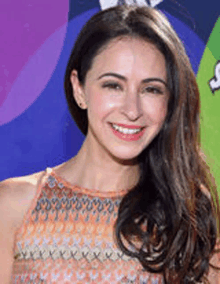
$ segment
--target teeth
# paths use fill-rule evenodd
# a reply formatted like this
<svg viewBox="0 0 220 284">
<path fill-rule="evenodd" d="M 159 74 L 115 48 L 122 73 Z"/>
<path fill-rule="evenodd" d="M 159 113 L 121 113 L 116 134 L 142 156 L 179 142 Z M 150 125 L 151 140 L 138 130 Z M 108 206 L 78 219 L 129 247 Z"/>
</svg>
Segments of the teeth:
<svg viewBox="0 0 220 284">
<path fill-rule="evenodd" d="M 141 128 L 137 129 L 134 129 L 126 128 L 113 124 L 112 123 L 113 128 L 120 132 L 124 134 L 135 134 L 141 131 Z"/>
</svg>

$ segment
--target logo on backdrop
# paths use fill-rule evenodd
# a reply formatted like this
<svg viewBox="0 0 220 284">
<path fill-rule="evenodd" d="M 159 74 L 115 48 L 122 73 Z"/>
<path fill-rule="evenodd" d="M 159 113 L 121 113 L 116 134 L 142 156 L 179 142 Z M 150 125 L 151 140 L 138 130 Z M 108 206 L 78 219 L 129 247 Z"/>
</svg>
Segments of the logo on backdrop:
<svg viewBox="0 0 220 284">
<path fill-rule="evenodd" d="M 145 6 L 155 7 L 156 6 L 165 0 L 106 0 L 99 0 L 100 4 L 102 10 L 118 5 L 128 4 L 129 5 L 135 4 Z"/>
<path fill-rule="evenodd" d="M 213 94 L 216 93 L 214 92 L 220 89 L 220 60 L 216 63 L 215 70 L 215 76 L 209 81 L 209 85 L 211 89 Z"/>
</svg>

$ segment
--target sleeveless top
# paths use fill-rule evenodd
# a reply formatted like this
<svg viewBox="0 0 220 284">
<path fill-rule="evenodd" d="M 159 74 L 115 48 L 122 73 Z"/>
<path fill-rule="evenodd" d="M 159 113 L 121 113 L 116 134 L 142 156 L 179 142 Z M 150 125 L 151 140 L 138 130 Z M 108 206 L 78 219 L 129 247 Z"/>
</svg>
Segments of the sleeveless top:
<svg viewBox="0 0 220 284">
<path fill-rule="evenodd" d="M 47 169 L 46 173 L 38 188 L 37 192 L 29 210 L 24 217 L 22 224 L 16 233 L 14 247 L 14 258 L 12 278 L 12 283 L 45 284 L 67 284 L 71 283 L 80 284 L 112 284 L 117 283 L 124 284 L 162 284 L 163 280 L 162 276 L 158 274 L 152 274 L 144 271 L 138 260 L 124 255 L 117 247 L 114 240 L 114 226 L 120 202 L 126 191 L 114 192 L 102 192 L 95 190 L 91 190 L 73 185 L 63 179 L 50 169 Z"/>
</svg>

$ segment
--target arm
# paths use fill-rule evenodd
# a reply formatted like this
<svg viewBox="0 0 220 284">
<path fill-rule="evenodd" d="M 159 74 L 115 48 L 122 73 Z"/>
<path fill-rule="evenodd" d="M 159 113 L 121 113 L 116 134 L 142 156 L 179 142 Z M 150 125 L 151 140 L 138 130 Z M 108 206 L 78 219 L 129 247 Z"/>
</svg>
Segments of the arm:
<svg viewBox="0 0 220 284">
<path fill-rule="evenodd" d="M 21 225 L 23 218 L 25 214 L 29 208 L 34 197 L 36 193 L 38 181 L 40 180 L 41 173 L 38 173 L 31 176 L 12 179 L 6 180 L 0 183 L 0 274 L 1 284 L 7 284 L 11 283 L 11 277 L 13 268 L 14 254 L 13 256 L 14 240 L 15 234 L 17 230 Z"/>
<path fill-rule="evenodd" d="M 0 276 L 1 282 L 2 284 L 6 284 L 10 283 L 10 278 L 12 270 L 13 258 L 13 247 L 15 228 L 15 220 L 14 213 L 11 207 L 13 207 L 13 199 L 11 195 L 10 197 L 10 192 L 8 181 L 7 181 L 0 183 Z"/>
</svg>

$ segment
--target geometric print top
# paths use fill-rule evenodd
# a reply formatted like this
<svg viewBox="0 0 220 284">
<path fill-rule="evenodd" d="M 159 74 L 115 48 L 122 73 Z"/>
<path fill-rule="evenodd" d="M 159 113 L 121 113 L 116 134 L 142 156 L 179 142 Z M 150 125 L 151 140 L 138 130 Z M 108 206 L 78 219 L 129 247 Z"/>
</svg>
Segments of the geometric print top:
<svg viewBox="0 0 220 284">
<path fill-rule="evenodd" d="M 162 275 L 145 272 L 138 260 L 129 257 L 123 254 L 117 247 L 114 240 L 113 234 L 114 226 L 120 202 L 126 191 L 114 192 L 101 192 L 94 190 L 90 190 L 70 184 L 59 176 L 49 168 L 46 172 L 29 209 L 24 218 L 21 226 L 16 233 L 14 247 L 14 260 L 12 278 L 12 283 L 45 284 L 68 284 L 72 283 L 79 284 L 132 284 L 163 284 Z"/>
</svg>

